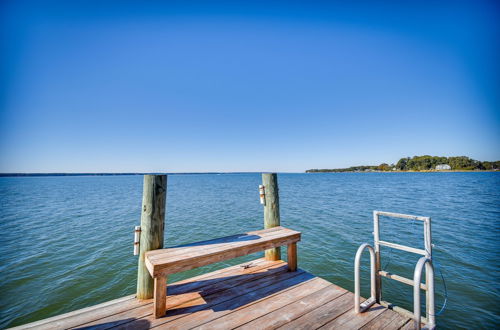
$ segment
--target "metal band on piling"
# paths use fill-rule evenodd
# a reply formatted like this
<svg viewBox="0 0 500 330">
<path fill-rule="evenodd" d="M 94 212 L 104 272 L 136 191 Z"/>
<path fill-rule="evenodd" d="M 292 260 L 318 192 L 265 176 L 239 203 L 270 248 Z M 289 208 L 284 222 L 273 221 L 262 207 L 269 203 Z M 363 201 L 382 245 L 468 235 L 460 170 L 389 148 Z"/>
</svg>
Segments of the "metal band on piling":
<svg viewBox="0 0 500 330">
<path fill-rule="evenodd" d="M 140 246 L 140 237 L 141 227 L 139 226 L 135 226 L 134 237 L 134 255 L 138 255 L 139 254 Z"/>
<path fill-rule="evenodd" d="M 265 205 L 265 189 L 264 185 L 259 185 L 260 204 Z"/>
</svg>

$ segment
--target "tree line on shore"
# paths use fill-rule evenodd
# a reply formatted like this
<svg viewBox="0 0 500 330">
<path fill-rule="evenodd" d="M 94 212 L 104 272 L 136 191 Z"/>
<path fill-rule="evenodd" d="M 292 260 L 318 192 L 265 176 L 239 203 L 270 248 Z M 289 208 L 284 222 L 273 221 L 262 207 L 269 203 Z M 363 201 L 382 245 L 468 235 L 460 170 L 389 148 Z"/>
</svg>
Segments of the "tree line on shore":
<svg viewBox="0 0 500 330">
<path fill-rule="evenodd" d="M 354 172 L 377 171 L 424 171 L 435 170 L 437 165 L 449 165 L 451 170 L 500 170 L 500 161 L 478 161 L 465 156 L 447 157 L 433 156 L 425 155 L 423 156 L 418 156 L 401 158 L 396 164 L 391 164 L 383 163 L 377 166 L 355 166 L 347 168 L 329 169 L 310 169 L 306 171 L 307 173 L 324 172 Z"/>
</svg>

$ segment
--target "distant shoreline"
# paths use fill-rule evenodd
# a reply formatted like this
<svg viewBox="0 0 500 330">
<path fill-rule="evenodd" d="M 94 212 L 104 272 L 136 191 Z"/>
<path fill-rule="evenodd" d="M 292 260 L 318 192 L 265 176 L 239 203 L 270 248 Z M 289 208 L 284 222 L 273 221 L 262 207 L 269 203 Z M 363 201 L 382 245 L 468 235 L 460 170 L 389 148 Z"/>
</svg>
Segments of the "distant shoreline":
<svg viewBox="0 0 500 330">
<path fill-rule="evenodd" d="M 202 175 L 206 174 L 208 175 L 231 174 L 256 174 L 267 173 L 265 172 L 168 172 L 170 173 L 162 172 L 157 172 L 153 173 L 0 173 L 0 177 L 59 177 L 70 176 L 74 177 L 79 176 L 128 176 L 151 175 L 159 175 L 163 174 L 168 175 Z M 476 172 L 500 172 L 499 170 L 423 170 L 419 171 L 415 170 L 401 171 L 383 171 L 373 170 L 371 171 L 338 171 L 304 172 L 276 172 L 279 174 L 310 174 L 333 173 L 367 173 L 365 174 L 374 173 L 444 173 L 461 172 L 465 173 Z"/>
<path fill-rule="evenodd" d="M 500 170 L 415 170 L 397 171 L 399 170 L 393 171 L 385 171 L 374 170 L 370 171 L 316 171 L 310 172 L 306 171 L 305 173 L 310 174 L 333 173 L 449 173 L 460 172 L 464 173 L 477 172 L 500 172 Z"/>
<path fill-rule="evenodd" d="M 449 157 L 424 155 L 422 156 L 404 157 L 394 164 L 382 163 L 379 165 L 361 165 L 344 168 L 321 168 L 309 169 L 305 171 L 306 173 L 329 172 L 471 172 L 496 171 L 500 170 L 500 160 L 494 161 L 479 161 L 466 156 L 457 156 Z"/>
<path fill-rule="evenodd" d="M 152 175 L 189 175 L 212 174 L 242 174 L 263 173 L 261 172 L 147 172 L 143 173 L 135 172 L 131 172 L 129 173 L 0 173 L 0 177 L 43 177 L 66 176 L 119 176 Z"/>
</svg>

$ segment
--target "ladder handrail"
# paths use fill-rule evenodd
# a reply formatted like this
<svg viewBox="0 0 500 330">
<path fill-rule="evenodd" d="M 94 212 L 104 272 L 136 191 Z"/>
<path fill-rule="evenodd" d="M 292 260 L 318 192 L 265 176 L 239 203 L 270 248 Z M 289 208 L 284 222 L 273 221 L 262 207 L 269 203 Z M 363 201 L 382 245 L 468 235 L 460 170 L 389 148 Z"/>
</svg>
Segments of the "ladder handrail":
<svg viewBox="0 0 500 330">
<path fill-rule="evenodd" d="M 432 245 L 431 222 L 431 218 L 429 217 L 419 216 L 397 213 L 373 210 L 374 229 L 373 233 L 374 237 L 374 243 L 376 262 L 376 270 L 377 292 L 376 299 L 379 304 L 382 300 L 382 293 L 381 268 L 380 247 L 383 246 L 403 250 L 409 252 L 423 255 L 427 258 L 432 259 Z M 379 217 L 384 216 L 397 218 L 401 218 L 415 221 L 415 220 L 423 221 L 424 231 L 424 249 L 418 249 L 380 240 Z M 430 310 L 429 312 L 429 306 L 426 306 L 426 315 L 429 319 Z M 430 301 L 430 294 L 427 290 L 426 297 L 426 301 Z M 430 279 L 426 272 L 426 286 Z"/>
<path fill-rule="evenodd" d="M 375 212 L 379 215 L 390 217 L 403 218 L 413 220 L 425 221 L 429 219 L 429 217 L 419 216 L 405 214 L 392 212 L 380 211 L 373 211 Z"/>
<path fill-rule="evenodd" d="M 414 315 L 415 329 L 420 329 L 421 325 L 421 309 L 420 290 L 420 286 L 422 275 L 423 268 L 426 266 L 426 275 L 428 282 L 426 280 L 428 298 L 427 305 L 427 322 L 426 328 L 431 329 L 435 329 L 435 312 L 434 289 L 434 269 L 433 264 L 431 259 L 426 257 L 421 257 L 417 263 L 414 273 L 414 287 L 413 291 L 414 299 Z"/>
<path fill-rule="evenodd" d="M 434 269 L 432 261 L 432 249 L 431 218 L 390 212 L 377 211 L 373 211 L 374 231 L 373 230 L 374 242 L 374 248 L 365 242 L 358 248 L 355 259 L 355 283 L 354 308 L 356 313 L 362 312 L 370 307 L 376 302 L 382 304 L 387 303 L 382 300 L 382 276 L 410 285 L 414 287 L 414 310 L 413 314 L 415 325 L 420 330 L 421 322 L 420 289 L 426 290 L 426 328 L 430 329 L 434 329 L 436 325 L 435 318 L 434 283 Z M 394 217 L 399 218 L 422 221 L 424 226 L 424 249 L 419 249 L 386 241 L 380 240 L 380 232 L 379 228 L 380 216 Z M 414 277 L 413 281 L 404 277 L 386 272 L 381 269 L 380 247 L 383 246 L 423 255 L 417 263 L 414 273 Z M 360 294 L 359 271 L 361 255 L 365 249 L 369 249 L 371 262 L 371 297 L 360 305 Z M 421 284 L 422 272 L 424 265 L 426 270 L 425 277 L 425 285 Z M 410 312 L 403 309 L 406 312 Z"/>
<path fill-rule="evenodd" d="M 417 216 L 398 213 L 379 211 L 373 210 L 374 228 L 374 242 L 376 254 L 380 251 L 380 245 L 409 252 L 423 255 L 428 258 L 432 258 L 432 252 L 431 221 L 430 217 Z M 412 220 L 418 220 L 424 222 L 424 249 L 419 249 L 381 240 L 380 239 L 379 221 L 380 222 L 379 216 L 383 216 L 396 218 L 400 218 Z"/>
<path fill-rule="evenodd" d="M 355 258 L 354 268 L 355 272 L 355 285 L 354 304 L 356 313 L 362 312 L 372 306 L 376 301 L 376 273 L 375 256 L 375 252 L 374 248 L 367 243 L 363 243 L 358 249 Z M 367 248 L 370 254 L 370 258 L 371 288 L 371 297 L 364 302 L 360 306 L 360 262 L 362 253 Z"/>
</svg>

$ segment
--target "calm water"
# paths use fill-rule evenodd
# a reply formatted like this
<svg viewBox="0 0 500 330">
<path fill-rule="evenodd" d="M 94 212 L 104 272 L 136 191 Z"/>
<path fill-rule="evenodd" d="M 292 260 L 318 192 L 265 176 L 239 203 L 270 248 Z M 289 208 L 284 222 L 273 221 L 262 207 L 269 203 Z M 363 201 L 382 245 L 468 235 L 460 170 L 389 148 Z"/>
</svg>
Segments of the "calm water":
<svg viewBox="0 0 500 330">
<path fill-rule="evenodd" d="M 448 307 L 437 319 L 439 326 L 445 328 L 498 328 L 500 324 L 500 252 L 500 173 L 341 173 L 335 174 L 279 174 L 282 224 L 303 232 L 303 240 L 299 245 L 299 267 L 353 291 L 353 259 L 358 246 L 364 242 L 372 242 L 372 210 L 383 210 L 428 216 L 432 217 L 435 258 L 445 278 L 448 291 Z M 142 187 L 142 176 L 104 177 L 46 177 L 0 178 L 0 232 L 2 236 L 0 247 L 0 327 L 15 326 L 135 293 L 137 259 L 132 254 L 133 226 L 139 224 Z M 258 229 L 263 226 L 262 211 L 258 196 L 258 185 L 261 179 L 259 174 L 230 174 L 226 175 L 171 175 L 168 179 L 167 215 L 165 245 L 173 245 Z M 382 225 L 381 238 L 423 248 L 422 224 L 404 220 L 385 218 Z M 418 255 L 382 250 L 382 264 L 389 270 L 411 278 Z M 412 310 L 412 287 L 384 278 L 383 287 L 384 299 Z M 255 258 L 250 256 L 175 275 L 174 280 Z M 443 301 L 443 284 L 438 271 L 436 304 L 440 308 Z M 364 294 L 369 293 L 365 285 Z"/>
</svg>

